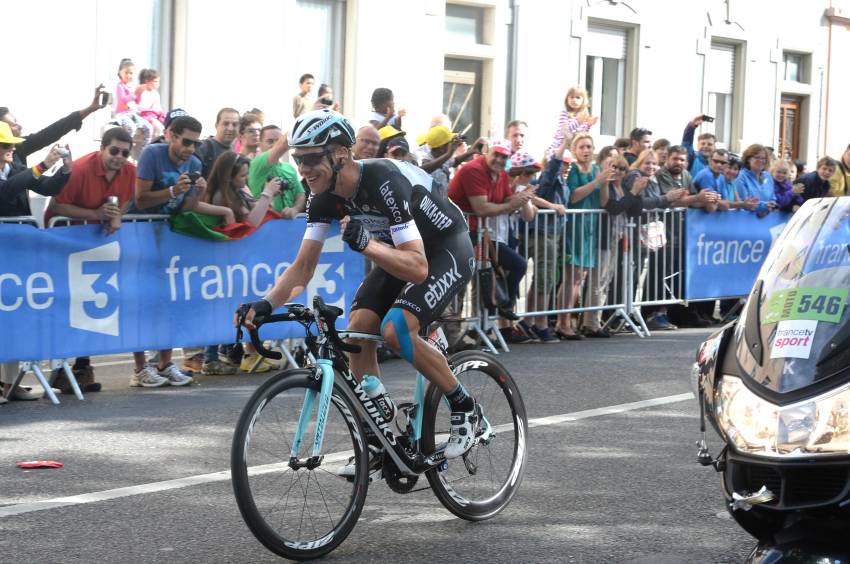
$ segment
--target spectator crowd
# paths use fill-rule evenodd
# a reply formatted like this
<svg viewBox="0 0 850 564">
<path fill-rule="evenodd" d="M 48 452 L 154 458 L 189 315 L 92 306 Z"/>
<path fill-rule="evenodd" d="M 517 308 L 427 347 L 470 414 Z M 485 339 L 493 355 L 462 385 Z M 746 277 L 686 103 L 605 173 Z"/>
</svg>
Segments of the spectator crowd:
<svg viewBox="0 0 850 564">
<path fill-rule="evenodd" d="M 481 273 L 475 298 L 497 318 L 500 336 L 510 343 L 543 343 L 611 337 L 613 332 L 603 324 L 603 310 L 617 283 L 615 274 L 622 258 L 619 242 L 626 234 L 630 221 L 649 209 L 698 208 L 709 214 L 738 210 L 761 218 L 778 211 L 795 212 L 807 199 L 847 195 L 850 188 L 850 145 L 840 158 L 821 157 L 811 172 L 760 144 L 748 145 L 739 156 L 720 146 L 712 133 L 696 133 L 709 116 L 697 116 L 686 124 L 680 142 L 653 138 L 653 132 L 640 126 L 611 146 L 598 147 L 591 132 L 598 118 L 591 115 L 587 90 L 577 85 L 568 90 L 540 159 L 527 152 L 529 126 L 519 118 L 506 124 L 504 139 L 468 139 L 455 132 L 450 116 L 434 115 L 430 128 L 413 139 L 402 129 L 406 110 L 397 106 L 391 89 L 375 88 L 368 121 L 358 128 L 352 154 L 354 159 L 389 158 L 407 161 L 429 173 L 432 179 L 431 192 L 450 199 L 469 216 L 470 235 L 479 250 Z M 255 108 L 245 112 L 226 106 L 216 114 L 214 134 L 204 137 L 201 122 L 184 109 L 163 110 L 158 91 L 160 74 L 152 68 L 137 72 L 131 59 L 121 60 L 114 95 L 98 85 L 91 103 L 37 132 L 26 134 L 9 108 L 0 107 L 0 217 L 31 216 L 29 191 L 51 198 L 45 213 L 45 226 L 100 223 L 106 236 L 119 230 L 127 214 L 167 214 L 175 226 L 198 223 L 206 229 L 255 228 L 268 220 L 290 220 L 305 210 L 307 193 L 296 168 L 288 163 L 287 134 Z M 135 366 L 128 383 L 137 387 L 190 386 L 196 374 L 233 374 L 238 370 L 269 371 L 275 366 L 248 346 L 244 350 L 212 344 L 199 350 L 185 350 L 182 366 L 176 366 L 171 349 L 133 353 Z M 706 326 L 717 321 L 714 302 L 655 308 L 644 312 L 648 328 L 673 331 L 678 326 Z M 94 112 L 109 106 L 113 110 L 97 150 L 74 160 L 70 147 L 56 142 Z M 341 108 L 330 85 L 321 84 L 314 99 L 315 76 L 304 73 L 293 101 L 293 118 L 310 111 Z M 20 387 L 13 389 L 18 363 L 0 364 L 0 380 L 4 385 L 1 401 L 35 399 L 35 395 Z M 84 392 L 100 390 L 89 357 L 75 358 L 72 371 Z M 53 384 L 67 394 L 72 386 L 60 371 Z M 40 163 L 28 163 L 29 155 L 48 149 Z M 733 310 L 734 302 L 720 302 L 721 315 Z M 524 300 L 527 314 L 517 315 L 517 302 Z M 521 281 L 529 274 L 532 282 L 521 292 Z M 564 312 L 581 306 L 582 313 Z"/>
</svg>

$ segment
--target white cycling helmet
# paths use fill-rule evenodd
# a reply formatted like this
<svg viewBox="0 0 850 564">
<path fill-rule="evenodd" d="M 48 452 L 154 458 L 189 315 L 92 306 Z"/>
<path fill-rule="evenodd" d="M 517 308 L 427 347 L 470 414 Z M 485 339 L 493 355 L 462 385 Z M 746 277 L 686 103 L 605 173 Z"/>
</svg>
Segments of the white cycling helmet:
<svg viewBox="0 0 850 564">
<path fill-rule="evenodd" d="M 304 147 L 317 147 L 324 146 L 332 142 L 347 147 L 353 146 L 355 142 L 355 130 L 349 121 L 341 114 L 328 109 L 320 109 L 303 114 L 295 121 L 288 139 L 289 146 L 293 148 Z"/>
</svg>

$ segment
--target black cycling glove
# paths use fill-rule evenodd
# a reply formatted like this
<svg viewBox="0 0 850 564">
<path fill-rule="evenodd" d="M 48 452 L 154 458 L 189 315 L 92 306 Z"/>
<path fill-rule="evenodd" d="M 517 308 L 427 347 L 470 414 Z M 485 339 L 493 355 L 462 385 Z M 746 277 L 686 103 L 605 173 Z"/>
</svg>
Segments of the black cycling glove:
<svg viewBox="0 0 850 564">
<path fill-rule="evenodd" d="M 255 312 L 255 319 L 263 318 L 271 314 L 273 310 L 271 303 L 266 298 L 258 301 L 247 304 L 241 304 L 237 310 L 237 314 L 242 320 L 252 308 Z"/>
<path fill-rule="evenodd" d="M 348 222 L 343 233 L 342 238 L 349 246 L 353 250 L 357 252 L 363 252 L 369 243 L 370 237 L 369 231 L 367 230 L 359 220 L 351 219 Z"/>
</svg>

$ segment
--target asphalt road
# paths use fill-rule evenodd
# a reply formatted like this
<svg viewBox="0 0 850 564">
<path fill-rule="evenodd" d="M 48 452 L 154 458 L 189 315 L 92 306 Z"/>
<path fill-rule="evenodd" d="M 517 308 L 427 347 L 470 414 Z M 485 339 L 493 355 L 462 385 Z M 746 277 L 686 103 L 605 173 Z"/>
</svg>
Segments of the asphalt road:
<svg viewBox="0 0 850 564">
<path fill-rule="evenodd" d="M 704 330 L 680 330 L 643 340 L 630 336 L 547 345 L 521 345 L 501 358 L 520 385 L 530 420 L 662 398 L 662 404 L 648 407 L 630 406 L 619 412 L 594 411 L 577 420 L 536 426 L 530 430 L 528 466 L 520 492 L 506 511 L 486 523 L 467 523 L 447 513 L 428 489 L 402 496 L 391 492 L 383 482 L 372 484 L 360 522 L 342 546 L 325 559 L 330 562 L 630 562 L 634 563 L 741 562 L 756 544 L 725 515 L 716 472 L 696 465 L 694 442 L 698 435 L 697 401 L 680 395 L 689 393 L 688 372 L 697 344 L 709 333 Z M 0 562 L 30 563 L 171 562 L 257 563 L 281 561 L 256 541 L 238 515 L 228 476 L 230 441 L 242 405 L 264 376 L 201 377 L 191 389 L 132 390 L 126 386 L 132 364 L 128 355 L 96 358 L 96 372 L 105 389 L 81 402 L 67 395 L 57 407 L 44 400 L 0 405 Z M 412 397 L 414 377 L 400 360 L 384 364 L 382 380 L 397 400 Z M 66 464 L 63 469 L 21 470 L 14 463 L 34 459 L 54 459 Z"/>
</svg>

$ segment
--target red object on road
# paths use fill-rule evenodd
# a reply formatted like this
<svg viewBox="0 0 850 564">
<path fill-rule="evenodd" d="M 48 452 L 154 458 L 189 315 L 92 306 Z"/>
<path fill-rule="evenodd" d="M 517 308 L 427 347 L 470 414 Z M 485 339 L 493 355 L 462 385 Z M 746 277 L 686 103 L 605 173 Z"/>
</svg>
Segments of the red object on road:
<svg viewBox="0 0 850 564">
<path fill-rule="evenodd" d="M 40 468 L 63 468 L 64 464 L 60 462 L 56 461 L 48 460 L 38 460 L 34 461 L 17 462 L 16 466 L 18 467 L 27 469 Z"/>
</svg>

